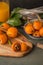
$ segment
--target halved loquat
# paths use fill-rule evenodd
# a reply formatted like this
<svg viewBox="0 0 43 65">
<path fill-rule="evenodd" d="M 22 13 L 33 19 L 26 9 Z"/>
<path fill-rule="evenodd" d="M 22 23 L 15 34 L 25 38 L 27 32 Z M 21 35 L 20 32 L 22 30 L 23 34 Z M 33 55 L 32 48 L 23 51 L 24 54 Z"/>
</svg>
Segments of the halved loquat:
<svg viewBox="0 0 43 65">
<path fill-rule="evenodd" d="M 21 47 L 20 43 L 16 41 L 17 42 L 13 42 L 11 48 L 12 46 L 13 51 L 17 51 L 15 52 L 20 51 L 21 51 Z"/>
<path fill-rule="evenodd" d="M 21 43 L 21 51 L 23 52 L 28 50 L 28 46 L 24 43 Z"/>
</svg>

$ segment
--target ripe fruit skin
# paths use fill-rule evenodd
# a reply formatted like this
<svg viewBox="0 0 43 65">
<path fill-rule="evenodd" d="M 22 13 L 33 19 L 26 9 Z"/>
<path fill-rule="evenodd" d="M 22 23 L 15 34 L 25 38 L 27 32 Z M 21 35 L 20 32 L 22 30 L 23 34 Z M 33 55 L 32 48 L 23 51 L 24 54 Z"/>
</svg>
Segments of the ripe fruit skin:
<svg viewBox="0 0 43 65">
<path fill-rule="evenodd" d="M 33 34 L 34 37 L 40 37 L 40 35 L 39 31 L 35 31 Z"/>
<path fill-rule="evenodd" d="M 31 25 L 33 24 L 27 24 L 24 28 L 24 29 L 27 34 L 33 34 L 34 30 L 33 26 Z"/>
<path fill-rule="evenodd" d="M 0 29 L 0 34 L 2 34 L 3 33 Z"/>
<path fill-rule="evenodd" d="M 33 24 L 34 29 L 39 30 L 42 26 L 42 22 L 38 21 L 34 21 Z"/>
<path fill-rule="evenodd" d="M 7 38 L 6 34 L 2 33 L 1 35 L 0 33 L 0 44 L 6 44 L 7 40 Z"/>
<path fill-rule="evenodd" d="M 43 36 L 43 27 L 39 30 L 40 36 Z"/>
<path fill-rule="evenodd" d="M 14 51 L 21 51 L 21 47 L 20 43 L 16 42 L 15 41 L 12 45 L 13 52 Z"/>
<path fill-rule="evenodd" d="M 10 25 L 6 23 L 4 23 L 1 25 L 2 27 L 3 28 L 6 30 L 10 27 Z"/>
<path fill-rule="evenodd" d="M 18 35 L 18 31 L 17 28 L 13 27 L 10 27 L 7 31 L 7 35 L 10 37 L 14 38 L 15 37 Z"/>
<path fill-rule="evenodd" d="M 26 44 L 25 43 L 21 43 L 21 50 L 22 52 L 27 51 L 27 47 L 28 48 Z"/>
</svg>

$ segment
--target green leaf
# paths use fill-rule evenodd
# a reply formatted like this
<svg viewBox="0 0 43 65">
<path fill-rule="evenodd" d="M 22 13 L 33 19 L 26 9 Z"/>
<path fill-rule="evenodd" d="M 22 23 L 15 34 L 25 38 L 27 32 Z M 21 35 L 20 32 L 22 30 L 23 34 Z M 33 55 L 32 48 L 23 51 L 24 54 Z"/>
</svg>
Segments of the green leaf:
<svg viewBox="0 0 43 65">
<path fill-rule="evenodd" d="M 20 26 L 22 24 L 20 19 L 16 17 L 12 18 L 11 18 L 6 22 L 12 26 Z"/>
<path fill-rule="evenodd" d="M 22 16 L 20 13 L 17 12 L 23 8 L 18 8 L 20 7 L 16 8 L 11 12 L 11 16 L 8 20 L 7 23 L 11 25 L 12 26 L 20 26 L 22 24 L 21 20 Z"/>
<path fill-rule="evenodd" d="M 11 13 L 11 17 L 15 15 L 13 14 L 19 13 L 17 12 L 23 8 L 16 7 L 18 8 L 13 9 L 13 11 Z"/>
<path fill-rule="evenodd" d="M 18 13 L 13 17 L 18 18 L 22 18 L 22 15 Z"/>
</svg>

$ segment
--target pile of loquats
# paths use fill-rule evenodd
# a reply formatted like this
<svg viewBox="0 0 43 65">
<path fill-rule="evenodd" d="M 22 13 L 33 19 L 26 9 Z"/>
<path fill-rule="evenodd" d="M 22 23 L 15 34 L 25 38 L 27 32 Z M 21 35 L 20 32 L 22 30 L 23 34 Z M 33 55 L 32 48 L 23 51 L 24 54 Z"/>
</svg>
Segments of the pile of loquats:
<svg viewBox="0 0 43 65">
<path fill-rule="evenodd" d="M 43 22 L 38 20 L 35 20 L 35 21 L 27 23 L 24 27 L 24 30 L 26 33 L 35 37 L 43 37 Z"/>
<path fill-rule="evenodd" d="M 7 23 L 3 23 L 0 27 L 0 44 L 4 45 L 7 44 L 9 38 L 13 38 L 12 39 L 18 36 L 18 29 L 16 27 L 12 27 L 8 24 Z M 16 51 L 22 51 L 23 52 L 28 50 L 28 46 L 23 42 L 21 43 L 17 41 L 16 41 L 12 43 L 11 41 L 12 45 L 11 43 L 11 47 L 13 50 L 14 51 L 18 52 Z"/>
</svg>

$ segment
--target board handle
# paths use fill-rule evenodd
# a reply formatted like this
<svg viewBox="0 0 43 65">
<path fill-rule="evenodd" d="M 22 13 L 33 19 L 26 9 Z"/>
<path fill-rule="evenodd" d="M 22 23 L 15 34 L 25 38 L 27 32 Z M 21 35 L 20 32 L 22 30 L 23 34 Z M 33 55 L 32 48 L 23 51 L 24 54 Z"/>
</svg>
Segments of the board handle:
<svg viewBox="0 0 43 65">
<path fill-rule="evenodd" d="M 37 42 L 36 47 L 43 49 L 43 44 L 42 43 L 38 43 Z"/>
</svg>

